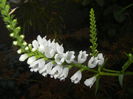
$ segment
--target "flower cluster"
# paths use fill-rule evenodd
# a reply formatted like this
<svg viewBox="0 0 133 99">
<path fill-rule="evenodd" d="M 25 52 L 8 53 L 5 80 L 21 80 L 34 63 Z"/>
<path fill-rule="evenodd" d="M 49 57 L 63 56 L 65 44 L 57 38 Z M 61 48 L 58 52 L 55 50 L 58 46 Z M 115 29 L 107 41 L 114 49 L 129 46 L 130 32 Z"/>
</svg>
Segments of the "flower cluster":
<svg viewBox="0 0 133 99">
<path fill-rule="evenodd" d="M 19 59 L 21 61 L 25 61 L 27 58 L 27 63 L 29 66 L 31 72 L 38 72 L 44 76 L 45 78 L 48 75 L 50 75 L 51 78 L 63 80 L 68 76 L 69 70 L 73 65 L 71 64 L 82 64 L 86 62 L 88 57 L 88 55 L 86 51 L 82 51 L 81 49 L 76 59 L 75 52 L 73 51 L 68 51 L 64 52 L 64 48 L 63 45 L 61 45 L 53 40 L 54 41 L 48 40 L 47 41 L 46 36 L 42 38 L 39 34 L 37 37 L 37 40 L 33 40 L 32 42 L 32 46 L 31 51 L 33 52 L 38 51 L 42 53 L 48 60 L 46 60 L 43 58 L 41 58 L 37 59 L 36 56 L 31 56 L 29 57 L 26 53 L 21 55 Z M 102 53 L 100 53 L 95 57 L 91 57 L 88 62 L 88 68 L 93 68 L 97 66 L 98 64 L 99 66 L 103 65 L 104 61 L 104 58 Z M 81 67 L 70 79 L 72 80 L 70 81 L 76 84 L 79 83 L 82 77 L 82 70 Z M 84 84 L 91 87 L 93 85 L 96 80 L 96 76 L 95 76 L 86 80 L 85 80 Z"/>
</svg>

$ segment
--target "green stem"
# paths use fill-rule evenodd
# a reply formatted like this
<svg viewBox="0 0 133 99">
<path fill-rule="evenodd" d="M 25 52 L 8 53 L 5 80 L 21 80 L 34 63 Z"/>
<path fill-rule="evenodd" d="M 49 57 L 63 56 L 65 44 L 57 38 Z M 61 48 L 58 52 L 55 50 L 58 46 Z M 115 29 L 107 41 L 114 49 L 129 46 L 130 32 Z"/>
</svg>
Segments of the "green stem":
<svg viewBox="0 0 133 99">
<path fill-rule="evenodd" d="M 112 73 L 104 72 L 100 72 L 99 75 L 106 76 L 118 76 L 122 73 Z"/>
<path fill-rule="evenodd" d="M 116 73 L 120 73 L 120 71 L 114 70 L 103 68 L 104 71 L 109 72 Z"/>
</svg>

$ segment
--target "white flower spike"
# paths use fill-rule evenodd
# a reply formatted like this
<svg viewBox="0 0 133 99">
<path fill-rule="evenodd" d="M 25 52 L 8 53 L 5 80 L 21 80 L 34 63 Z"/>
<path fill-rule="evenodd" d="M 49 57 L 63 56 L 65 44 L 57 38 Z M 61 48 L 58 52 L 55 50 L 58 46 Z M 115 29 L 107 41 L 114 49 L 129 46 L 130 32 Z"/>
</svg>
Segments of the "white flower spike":
<svg viewBox="0 0 133 99">
<path fill-rule="evenodd" d="M 78 71 L 69 79 L 71 79 L 71 83 L 72 82 L 75 84 L 79 83 L 82 77 L 82 74 L 80 70 Z"/>
<path fill-rule="evenodd" d="M 91 88 L 95 82 L 96 80 L 96 76 L 94 76 L 90 78 L 85 80 L 84 83 L 85 85 Z"/>
</svg>

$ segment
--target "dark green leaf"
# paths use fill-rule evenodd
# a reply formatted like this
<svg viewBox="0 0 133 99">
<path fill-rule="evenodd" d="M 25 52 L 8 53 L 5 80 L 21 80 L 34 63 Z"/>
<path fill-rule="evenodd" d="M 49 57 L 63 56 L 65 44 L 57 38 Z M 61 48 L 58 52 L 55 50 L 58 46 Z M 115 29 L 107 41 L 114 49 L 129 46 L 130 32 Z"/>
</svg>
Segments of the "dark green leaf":
<svg viewBox="0 0 133 99">
<path fill-rule="evenodd" d="M 96 95 L 99 89 L 99 86 L 100 76 L 98 76 L 96 81 L 96 85 L 95 89 L 96 87 L 95 91 L 95 95 Z"/>
</svg>

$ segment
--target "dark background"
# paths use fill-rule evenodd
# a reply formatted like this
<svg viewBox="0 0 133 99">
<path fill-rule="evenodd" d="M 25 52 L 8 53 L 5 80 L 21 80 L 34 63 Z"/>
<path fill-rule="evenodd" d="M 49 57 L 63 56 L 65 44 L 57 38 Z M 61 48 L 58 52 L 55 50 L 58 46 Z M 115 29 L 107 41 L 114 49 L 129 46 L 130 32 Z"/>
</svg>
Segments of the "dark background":
<svg viewBox="0 0 133 99">
<path fill-rule="evenodd" d="M 23 27 L 22 33 L 26 36 L 26 41 L 30 43 L 38 34 L 42 36 L 46 35 L 51 39 L 55 38 L 59 43 L 63 43 L 65 50 L 73 50 L 77 52 L 81 50 L 87 50 L 89 54 L 89 45 L 90 47 L 89 38 L 89 10 L 93 7 L 95 11 L 97 23 L 98 41 L 99 46 L 98 47 L 99 51 L 103 53 L 108 60 L 106 64 L 106 67 L 117 70 L 121 70 L 121 67 L 127 59 L 126 54 L 127 53 L 131 52 L 131 48 L 133 48 L 133 4 L 132 0 L 71 0 L 29 0 L 28 4 L 23 2 L 22 0 L 19 4 L 11 3 L 12 8 L 19 7 L 14 13 L 16 18 L 17 18 L 20 26 Z M 48 77 L 44 78 L 38 73 L 33 73 L 29 71 L 28 65 L 24 62 L 19 62 L 19 56 L 16 52 L 17 48 L 12 45 L 12 40 L 9 36 L 9 31 L 5 28 L 5 24 L 3 22 L 1 17 L 0 20 L 0 80 L 0 99 L 62 99 L 89 99 L 87 98 L 96 99 L 132 99 L 133 93 L 133 76 L 126 76 L 124 79 L 124 84 L 122 88 L 119 84 L 118 78 L 114 77 L 102 77 L 100 81 L 100 87 L 96 96 L 95 93 L 95 85 L 91 88 L 84 86 L 83 82 L 89 74 L 85 72 L 83 74 L 83 79 L 80 83 L 76 85 L 72 83 L 69 78 L 74 73 L 76 69 L 70 71 L 69 77 L 64 81 L 55 80 Z M 133 71 L 132 65 L 127 71 Z"/>
</svg>

